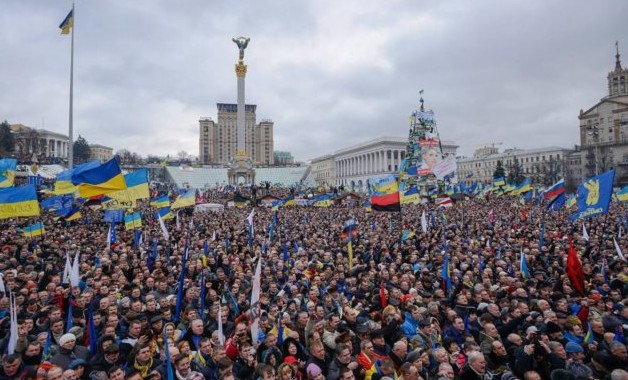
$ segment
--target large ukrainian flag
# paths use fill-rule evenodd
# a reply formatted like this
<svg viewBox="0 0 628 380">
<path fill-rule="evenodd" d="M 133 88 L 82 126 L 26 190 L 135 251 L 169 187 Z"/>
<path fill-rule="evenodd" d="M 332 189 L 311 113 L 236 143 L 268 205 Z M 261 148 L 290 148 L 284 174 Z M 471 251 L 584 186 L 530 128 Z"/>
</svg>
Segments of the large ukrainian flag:
<svg viewBox="0 0 628 380">
<path fill-rule="evenodd" d="M 25 237 L 29 237 L 31 238 L 42 235 L 45 232 L 43 223 L 42 222 L 38 222 L 36 223 L 31 225 L 24 228 L 23 231 Z"/>
<path fill-rule="evenodd" d="M 77 173 L 73 173 L 71 182 L 77 186 L 80 197 L 86 198 L 95 196 L 108 194 L 117 191 L 126 189 L 126 182 L 115 157 L 105 163 L 97 167 Z"/>
<path fill-rule="evenodd" d="M 31 184 L 25 186 L 0 189 L 0 219 L 24 216 L 40 216 L 40 211 L 35 186 Z"/>
<path fill-rule="evenodd" d="M 159 209 L 155 214 L 156 219 L 161 218 L 162 220 L 166 220 L 171 219 L 174 217 L 174 214 L 171 212 L 170 207 L 166 207 Z"/>
<path fill-rule="evenodd" d="M 76 166 L 72 169 L 68 169 L 57 174 L 53 194 L 58 195 L 72 194 L 77 191 L 77 187 L 72 183 L 72 177 L 74 174 L 100 166 L 100 161 L 94 160 Z"/>
<path fill-rule="evenodd" d="M 17 164 L 17 159 L 9 158 L 0 159 L 0 188 L 4 188 L 13 186 L 14 182 Z"/>
<path fill-rule="evenodd" d="M 174 202 L 171 207 L 172 209 L 176 209 L 190 206 L 194 206 L 196 202 L 196 190 L 192 189 L 190 190 L 184 194 L 179 196 Z"/>
<path fill-rule="evenodd" d="M 125 175 L 124 176 L 127 188 L 126 190 L 118 191 L 109 194 L 108 196 L 115 199 L 125 201 L 131 201 L 141 199 L 148 199 L 150 196 L 148 182 L 148 169 L 141 169 Z"/>
</svg>

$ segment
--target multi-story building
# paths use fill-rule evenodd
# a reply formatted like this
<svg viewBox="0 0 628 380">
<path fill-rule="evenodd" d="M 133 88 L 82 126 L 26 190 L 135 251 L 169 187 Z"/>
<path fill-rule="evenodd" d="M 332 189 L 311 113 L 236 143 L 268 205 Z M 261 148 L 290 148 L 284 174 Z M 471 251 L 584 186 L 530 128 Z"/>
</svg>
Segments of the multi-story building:
<svg viewBox="0 0 628 380">
<path fill-rule="evenodd" d="M 326 186 L 335 184 L 336 180 L 336 174 L 335 170 L 336 166 L 334 158 L 334 155 L 326 155 L 313 159 L 310 163 L 311 177 L 314 181 L 317 186 Z"/>
<path fill-rule="evenodd" d="M 17 157 L 22 160 L 30 160 L 34 157 L 41 161 L 47 159 L 67 160 L 69 153 L 69 140 L 68 136 L 55 132 L 44 129 L 37 129 L 26 126 L 22 124 L 14 124 L 9 127 L 14 136 L 15 144 L 15 152 Z"/>
<path fill-rule="evenodd" d="M 570 156 L 575 150 L 558 147 L 550 147 L 524 150 L 520 149 L 508 149 L 500 153 L 497 147 L 491 146 L 477 149 L 472 157 L 468 158 L 464 157 L 457 159 L 458 179 L 467 184 L 478 182 L 487 184 L 492 182 L 495 171 L 500 161 L 507 175 L 513 170 L 518 170 L 521 175 L 532 179 L 533 183 L 548 185 L 557 181 L 568 173 L 567 167 Z"/>
<path fill-rule="evenodd" d="M 368 178 L 398 172 L 401 162 L 405 157 L 408 140 L 403 137 L 381 137 L 376 139 L 338 150 L 332 154 L 313 159 L 311 165 L 313 175 L 318 170 L 321 183 L 316 184 L 342 185 L 357 189 L 364 189 Z M 449 141 L 441 141 L 444 156 L 455 155 L 457 145 Z M 335 163 L 332 171 L 329 167 L 331 160 Z"/>
<path fill-rule="evenodd" d="M 113 149 L 109 147 L 98 144 L 90 144 L 90 160 L 98 160 L 104 162 L 110 160 L 113 156 Z"/>
<path fill-rule="evenodd" d="M 205 165 L 215 164 L 226 165 L 235 156 L 237 145 L 236 137 L 237 131 L 237 104 L 217 103 L 218 118 L 216 123 L 212 118 L 204 117 L 199 120 L 199 158 L 201 163 Z M 246 104 L 245 109 L 245 148 L 247 155 L 255 165 L 272 165 L 274 161 L 274 140 L 273 131 L 274 125 L 272 120 L 264 119 L 256 125 L 256 105 Z"/>
<path fill-rule="evenodd" d="M 591 176 L 615 168 L 616 172 L 615 180 L 617 185 L 628 185 L 628 69 L 622 68 L 619 51 L 617 47 L 615 67 L 607 76 L 608 86 L 608 94 L 592 107 L 585 111 L 581 110 L 579 115 L 580 127 L 579 125 L 581 147 L 580 156 L 581 170 L 584 177 Z"/>
<path fill-rule="evenodd" d="M 282 166 L 295 164 L 294 163 L 294 158 L 290 152 L 284 151 L 274 151 L 274 164 Z"/>
</svg>

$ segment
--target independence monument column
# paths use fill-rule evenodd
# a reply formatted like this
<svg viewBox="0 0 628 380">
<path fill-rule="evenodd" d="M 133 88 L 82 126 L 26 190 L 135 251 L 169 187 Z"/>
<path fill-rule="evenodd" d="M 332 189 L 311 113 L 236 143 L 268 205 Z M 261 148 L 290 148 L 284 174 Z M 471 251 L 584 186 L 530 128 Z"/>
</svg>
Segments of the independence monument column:
<svg viewBox="0 0 628 380">
<path fill-rule="evenodd" d="M 245 65 L 243 60 L 244 56 L 244 52 L 251 38 L 240 37 L 231 39 L 236 43 L 239 49 L 239 57 L 238 62 L 235 66 L 235 70 L 237 78 L 237 136 L 236 140 L 237 142 L 236 157 L 247 157 L 245 142 L 245 78 L 247 70 L 247 65 Z"/>
<path fill-rule="evenodd" d="M 255 173 L 252 160 L 248 155 L 246 151 L 245 136 L 246 127 L 245 122 L 245 78 L 248 66 L 244 64 L 244 52 L 251 38 L 239 37 L 231 39 L 238 46 L 239 52 L 239 58 L 235 68 L 237 79 L 237 101 L 236 144 L 236 152 L 230 163 L 230 167 L 228 171 L 228 178 L 231 185 L 237 186 L 241 184 L 246 185 L 250 185 L 254 183 Z"/>
</svg>

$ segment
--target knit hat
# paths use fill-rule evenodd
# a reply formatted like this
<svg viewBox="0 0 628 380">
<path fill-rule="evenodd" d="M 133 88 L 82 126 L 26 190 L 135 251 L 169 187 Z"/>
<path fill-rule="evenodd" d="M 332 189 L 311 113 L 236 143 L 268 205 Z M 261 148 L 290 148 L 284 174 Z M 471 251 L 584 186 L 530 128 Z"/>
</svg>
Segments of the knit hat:
<svg viewBox="0 0 628 380">
<path fill-rule="evenodd" d="M 322 372 L 321 368 L 317 365 L 313 363 L 312 363 L 308 365 L 306 370 L 308 377 L 313 378 L 321 374 Z"/>
<path fill-rule="evenodd" d="M 65 333 L 67 334 L 62 335 L 59 341 L 60 346 L 62 346 L 71 341 L 76 341 L 76 339 L 75 335 L 70 333 Z"/>
<path fill-rule="evenodd" d="M 574 342 L 569 342 L 565 345 L 565 349 L 567 353 L 583 353 L 584 351 L 582 346 L 581 345 Z"/>
</svg>

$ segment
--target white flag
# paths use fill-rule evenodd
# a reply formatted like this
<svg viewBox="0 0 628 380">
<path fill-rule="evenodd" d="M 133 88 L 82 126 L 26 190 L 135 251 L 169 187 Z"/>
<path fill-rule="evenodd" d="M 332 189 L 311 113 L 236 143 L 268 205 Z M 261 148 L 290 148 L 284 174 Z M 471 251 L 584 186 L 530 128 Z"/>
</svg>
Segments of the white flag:
<svg viewBox="0 0 628 380">
<path fill-rule="evenodd" d="M 423 211 L 421 218 L 421 225 L 423 233 L 427 233 L 427 222 L 425 214 L 425 211 Z"/>
<path fill-rule="evenodd" d="M 583 221 L 582 228 L 582 234 L 583 238 L 587 241 L 589 241 L 589 236 L 586 229 L 584 222 Z"/>
<path fill-rule="evenodd" d="M 9 355 L 14 354 L 18 339 L 18 327 L 17 318 L 16 301 L 12 293 L 10 296 L 10 335 L 7 350 Z"/>
<path fill-rule="evenodd" d="M 253 219 L 254 215 L 254 210 L 252 210 L 248 216 L 247 219 L 247 221 L 249 225 L 251 230 L 251 234 L 254 235 Z"/>
<path fill-rule="evenodd" d="M 216 239 L 216 233 L 217 232 L 213 231 L 212 236 L 212 241 L 215 241 Z"/>
<path fill-rule="evenodd" d="M 190 230 L 194 229 L 194 225 L 193 218 L 191 217 L 189 222 L 189 226 Z"/>
<path fill-rule="evenodd" d="M 79 259 L 80 254 L 77 252 L 75 255 L 73 264 L 71 267 L 69 276 L 70 284 L 73 287 L 79 286 L 79 280 L 80 282 L 79 273 Z"/>
<path fill-rule="evenodd" d="M 177 211 L 176 214 L 176 229 L 179 230 L 180 230 L 180 226 L 179 211 Z"/>
<path fill-rule="evenodd" d="M 162 218 L 160 217 L 162 216 L 158 216 L 159 220 L 159 223 L 165 240 L 169 240 L 169 234 L 164 223 Z"/>
<path fill-rule="evenodd" d="M 109 252 L 111 245 L 111 236 L 113 223 L 110 223 L 110 224 L 106 239 L 107 239 L 107 249 Z"/>
<path fill-rule="evenodd" d="M 71 261 L 69 257 L 69 255 L 66 251 L 66 262 L 63 275 L 62 283 L 65 284 L 69 283 L 69 278 L 72 266 Z"/>
<path fill-rule="evenodd" d="M 256 268 L 253 281 L 253 285 L 251 299 L 251 311 L 253 322 L 251 325 L 251 332 L 252 340 L 253 344 L 257 344 L 259 337 L 259 325 L 260 309 L 259 300 L 261 288 L 261 263 L 262 259 L 260 254 Z"/>
<path fill-rule="evenodd" d="M 0 275 L 0 293 L 4 294 L 6 291 L 3 279 L 3 277 L 4 276 Z"/>
<path fill-rule="evenodd" d="M 224 346 L 224 336 L 222 318 L 222 306 L 219 302 L 218 309 L 219 307 L 217 319 L 218 319 L 218 331 L 219 341 L 221 346 Z"/>
<path fill-rule="evenodd" d="M 616 251 L 619 257 L 625 262 L 626 260 L 622 252 L 620 247 L 617 242 L 615 238 L 613 238 Z"/>
</svg>

